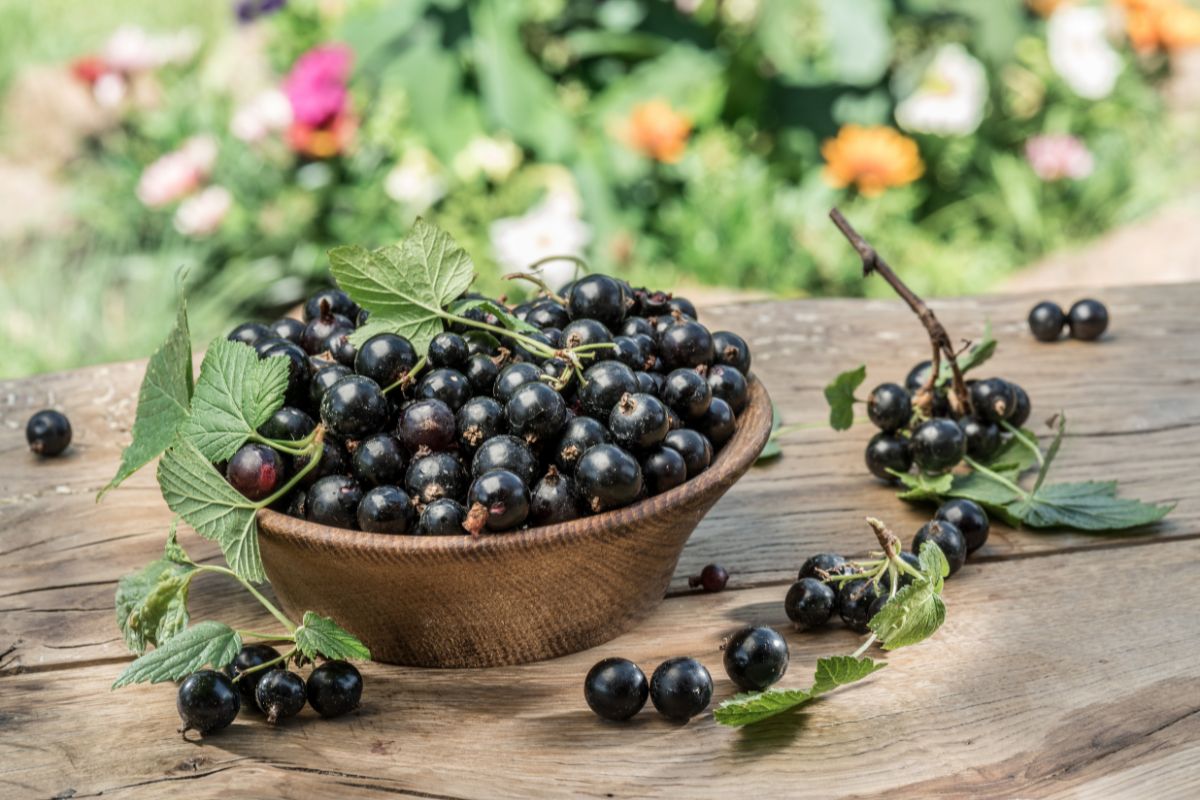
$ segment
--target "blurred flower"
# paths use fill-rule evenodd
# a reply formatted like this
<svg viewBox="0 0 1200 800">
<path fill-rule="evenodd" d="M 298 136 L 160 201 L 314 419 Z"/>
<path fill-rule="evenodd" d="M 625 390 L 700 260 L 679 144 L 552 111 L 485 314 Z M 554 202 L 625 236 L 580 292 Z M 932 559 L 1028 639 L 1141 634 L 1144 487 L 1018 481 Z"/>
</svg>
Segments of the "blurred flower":
<svg viewBox="0 0 1200 800">
<path fill-rule="evenodd" d="M 174 216 L 174 227 L 181 234 L 192 237 L 201 237 L 214 233 L 221 225 L 232 205 L 232 196 L 228 190 L 220 186 L 210 186 L 181 203 Z"/>
<path fill-rule="evenodd" d="M 1108 97 L 1122 68 L 1120 57 L 1106 39 L 1106 18 L 1103 10 L 1095 7 L 1066 5 L 1059 8 L 1051 16 L 1047 25 L 1047 45 L 1051 64 L 1054 70 L 1075 93 L 1084 98 L 1095 100 Z"/>
<path fill-rule="evenodd" d="M 70 64 L 70 70 L 73 76 L 88 85 L 92 85 L 109 70 L 107 63 L 101 57 L 94 55 L 89 55 L 77 59 Z"/>
<path fill-rule="evenodd" d="M 259 94 L 237 110 L 231 119 L 230 128 L 232 134 L 240 140 L 251 143 L 260 141 L 273 133 L 287 129 L 292 121 L 292 109 L 287 97 L 280 90 L 270 89 Z"/>
<path fill-rule="evenodd" d="M 387 195 L 394 200 L 405 205 L 408 211 L 414 214 L 422 213 L 445 195 L 447 188 L 447 184 L 438 161 L 429 151 L 422 148 L 411 148 L 405 152 L 404 157 L 385 177 L 384 188 Z"/>
<path fill-rule="evenodd" d="M 137 196 L 145 206 L 153 208 L 164 206 L 193 192 L 205 180 L 215 164 L 217 143 L 211 136 L 197 136 L 190 139 L 178 150 L 165 154 L 147 167 L 140 177 L 136 191 Z"/>
<path fill-rule="evenodd" d="M 691 131 L 692 123 L 687 117 L 676 111 L 665 100 L 652 100 L 635 105 L 623 129 L 623 137 L 629 146 L 650 158 L 667 163 L 675 163 L 681 159 Z"/>
<path fill-rule="evenodd" d="M 1152 52 L 1159 49 L 1176 50 L 1200 45 L 1200 11 L 1178 0 L 1117 0 L 1123 11 L 1126 31 L 1135 49 L 1142 52 Z"/>
<path fill-rule="evenodd" d="M 677 11 L 683 14 L 694 14 L 702 4 L 703 0 L 674 0 L 674 4 Z"/>
<path fill-rule="evenodd" d="M 109 39 L 103 51 L 103 60 L 110 69 L 128 73 L 146 71 L 173 64 L 182 64 L 191 60 L 199 49 L 201 42 L 199 32 L 189 29 L 181 30 L 171 34 L 154 35 L 137 26 L 122 26 L 115 31 Z"/>
<path fill-rule="evenodd" d="M 900 126 L 910 131 L 941 135 L 966 135 L 976 130 L 982 120 L 988 89 L 986 73 L 982 64 L 968 53 L 962 45 L 953 43 L 941 46 L 926 70 L 916 91 L 898 104 L 895 111 L 895 117 Z"/>
<path fill-rule="evenodd" d="M 252 22 L 259 18 L 281 10 L 286 4 L 286 0 L 237 0 L 234 4 L 234 12 L 237 19 L 240 23 L 245 24 Z"/>
<path fill-rule="evenodd" d="M 121 105 L 128 93 L 128 83 L 119 73 L 107 72 L 99 77 L 92 85 L 93 97 L 100 106 L 107 109 L 114 109 Z"/>
<path fill-rule="evenodd" d="M 1026 5 L 1036 13 L 1043 17 L 1049 17 L 1058 7 L 1074 2 L 1074 0 L 1026 0 Z"/>
<path fill-rule="evenodd" d="M 500 183 L 507 179 L 521 162 L 523 155 L 521 148 L 507 137 L 499 138 L 484 136 L 477 136 L 454 158 L 453 167 L 460 180 L 471 181 L 481 173 L 494 183 Z"/>
<path fill-rule="evenodd" d="M 821 152 L 826 162 L 824 177 L 827 183 L 836 188 L 844 188 L 853 184 L 865 196 L 877 196 L 889 188 L 908 184 L 916 180 L 923 174 L 924 168 L 916 142 L 885 126 L 862 126 L 851 124 L 842 127 L 835 138 L 828 139 L 822 144 Z"/>
<path fill-rule="evenodd" d="M 348 48 L 338 45 L 316 47 L 302 55 L 293 66 L 283 85 L 283 89 L 292 107 L 292 112 L 296 122 L 309 127 L 322 127 L 330 124 L 345 111 L 347 96 L 346 84 L 350 71 L 352 55 Z"/>
<path fill-rule="evenodd" d="M 735 25 L 751 25 L 757 17 L 760 9 L 760 0 L 727 0 L 719 5 L 719 9 L 726 22 Z"/>
<path fill-rule="evenodd" d="M 553 256 L 570 256 L 581 257 L 592 236 L 591 228 L 580 217 L 580 202 L 574 186 L 554 186 L 542 201 L 520 217 L 503 218 L 492 222 L 489 232 L 495 258 L 502 267 L 511 271 L 527 270 L 534 262 Z M 560 288 L 575 276 L 577 265 L 571 260 L 556 260 L 543 265 L 540 272 L 541 276 L 551 288 Z"/>
<path fill-rule="evenodd" d="M 353 139 L 357 128 L 357 121 L 347 113 L 335 118 L 330 124 L 320 127 L 313 127 L 294 121 L 288 130 L 288 140 L 291 147 L 301 154 L 314 158 L 330 158 L 344 151 Z"/>
<path fill-rule="evenodd" d="M 1050 182 L 1067 178 L 1078 180 L 1088 177 L 1094 171 L 1094 159 L 1092 154 L 1082 141 L 1072 135 L 1038 135 L 1030 138 L 1025 144 L 1025 155 L 1031 167 L 1037 176 L 1044 181 Z"/>
</svg>

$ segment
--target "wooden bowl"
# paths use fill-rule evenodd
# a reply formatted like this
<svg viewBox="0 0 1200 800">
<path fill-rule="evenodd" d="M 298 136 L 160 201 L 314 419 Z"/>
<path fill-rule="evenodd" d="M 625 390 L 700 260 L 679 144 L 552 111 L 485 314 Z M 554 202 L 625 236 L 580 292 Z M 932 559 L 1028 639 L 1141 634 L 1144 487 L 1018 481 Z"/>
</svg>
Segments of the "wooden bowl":
<svg viewBox="0 0 1200 800">
<path fill-rule="evenodd" d="M 335 619 L 367 644 L 376 660 L 397 664 L 434 667 L 483 667 L 523 663 L 573 653 L 611 640 L 648 614 L 663 599 L 684 544 L 704 514 L 754 462 L 768 439 L 773 418 L 769 396 L 757 378 L 750 380 L 750 403 L 739 419 L 737 431 L 705 472 L 679 487 L 624 508 L 560 524 L 512 533 L 456 537 L 371 534 L 319 525 L 265 509 L 259 512 L 261 555 L 276 595 L 294 619 L 308 609 Z"/>
</svg>

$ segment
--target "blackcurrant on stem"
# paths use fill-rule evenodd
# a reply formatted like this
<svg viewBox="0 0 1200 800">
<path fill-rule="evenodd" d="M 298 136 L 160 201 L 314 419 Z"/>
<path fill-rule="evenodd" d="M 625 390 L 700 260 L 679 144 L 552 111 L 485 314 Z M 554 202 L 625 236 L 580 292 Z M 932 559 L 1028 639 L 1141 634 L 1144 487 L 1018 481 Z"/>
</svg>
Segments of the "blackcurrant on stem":
<svg viewBox="0 0 1200 800">
<path fill-rule="evenodd" d="M 927 331 L 936 356 L 939 349 L 952 368 L 954 390 L 958 405 L 957 411 L 964 412 L 971 410 L 970 400 L 950 337 L 932 310 L 898 276 L 881 256 L 853 227 L 835 206 L 830 212 L 830 218 L 862 258 L 864 278 L 877 272 L 909 306 L 921 321 Z M 940 364 L 931 378 L 935 383 L 940 372 Z"/>
<path fill-rule="evenodd" d="M 416 375 L 427 365 L 427 356 L 421 356 L 411 369 L 401 376 L 397 381 L 382 389 L 382 393 L 386 395 L 395 389 L 404 387 L 412 383 Z"/>
<path fill-rule="evenodd" d="M 524 335 L 519 332 L 477 320 L 458 315 L 442 310 L 438 315 L 443 319 L 451 322 L 455 322 L 503 336 L 516 341 L 520 343 L 533 354 L 548 358 L 555 356 L 556 351 L 544 343 Z"/>
<path fill-rule="evenodd" d="M 234 683 L 247 675 L 264 670 L 280 663 L 285 663 L 296 651 L 296 647 L 277 657 L 240 671 L 233 679 Z"/>
<path fill-rule="evenodd" d="M 263 508 L 268 507 L 287 495 L 302 479 L 318 465 L 323 454 L 323 447 L 324 429 L 323 425 L 317 425 L 321 434 L 306 451 L 297 455 L 309 455 L 308 463 L 300 470 L 282 487 L 273 494 L 253 504 L 253 508 Z"/>
<path fill-rule="evenodd" d="M 1029 439 L 1022 430 L 1018 429 L 1006 420 L 1002 420 L 1000 425 L 1013 435 L 1015 439 L 1034 454 L 1040 468 L 1044 466 L 1045 460 L 1040 448 L 1036 442 Z"/>
</svg>

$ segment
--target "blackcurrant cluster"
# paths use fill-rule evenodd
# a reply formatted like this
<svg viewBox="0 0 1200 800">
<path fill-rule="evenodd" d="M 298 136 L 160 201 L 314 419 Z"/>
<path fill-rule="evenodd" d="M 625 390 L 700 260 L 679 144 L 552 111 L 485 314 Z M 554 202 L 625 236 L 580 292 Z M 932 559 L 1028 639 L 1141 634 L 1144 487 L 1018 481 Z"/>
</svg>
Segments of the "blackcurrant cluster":
<svg viewBox="0 0 1200 800">
<path fill-rule="evenodd" d="M 233 661 L 221 670 L 202 670 L 187 677 L 180 685 L 177 696 L 177 710 L 184 724 L 182 731 L 194 730 L 203 735 L 215 732 L 231 724 L 243 707 L 261 711 L 271 725 L 298 714 L 307 703 L 325 719 L 340 716 L 358 707 L 363 689 L 362 676 L 356 667 L 345 661 L 326 661 L 312 670 L 307 679 L 285 668 L 280 653 L 269 645 L 253 644 L 243 646 Z"/>
<path fill-rule="evenodd" d="M 1037 304 L 1029 311 L 1028 322 L 1031 332 L 1038 341 L 1047 342 L 1059 341 L 1065 326 L 1070 337 L 1082 341 L 1095 341 L 1106 331 L 1109 320 L 1108 311 L 1102 302 L 1092 299 L 1084 299 L 1075 302 L 1065 314 L 1059 305 L 1050 301 L 1044 301 Z"/>
<path fill-rule="evenodd" d="M 347 337 L 369 317 L 339 290 L 325 290 L 306 301 L 303 322 L 291 319 L 239 325 L 228 337 L 254 347 L 261 357 L 287 356 L 290 370 L 287 403 L 261 428 L 261 437 L 283 442 L 304 440 L 321 421 L 325 429 L 322 459 L 275 508 L 318 523 L 379 533 L 440 535 L 506 531 L 561 522 L 623 506 L 673 488 L 704 471 L 736 430 L 737 417 L 747 405 L 751 355 L 746 342 L 735 333 L 708 331 L 687 299 L 631 286 L 613 277 L 591 274 L 565 287 L 562 297 L 544 295 L 508 310 L 536 331 L 501 334 L 503 320 L 477 306 L 470 307 L 431 342 L 425 358 L 402 336 L 382 332 L 355 348 Z M 250 499 L 270 498 L 308 461 L 253 442 L 240 449 L 224 467 L 228 481 Z"/>
<path fill-rule="evenodd" d="M 57 457 L 66 450 L 72 440 L 72 427 L 66 415 L 56 410 L 48 409 L 37 412 L 31 416 L 27 423 L 25 432 L 28 445 L 32 452 L 43 457 Z"/>
<path fill-rule="evenodd" d="M 889 470 L 906 474 L 915 464 L 922 473 L 939 474 L 952 469 L 966 456 L 983 461 L 990 459 L 1001 447 L 1010 435 L 1003 423 L 1019 429 L 1031 415 L 1031 401 L 1024 389 L 1015 383 L 999 378 L 966 381 L 970 410 L 960 414 L 954 413 L 948 387 L 937 387 L 926 412 L 917 410 L 917 394 L 927 391 L 931 361 L 918 363 L 909 373 L 903 387 L 893 383 L 881 384 L 872 391 L 867 401 L 868 417 L 881 430 L 868 443 L 865 453 L 866 467 L 877 478 L 890 481 L 896 480 Z"/>
<path fill-rule="evenodd" d="M 886 579 L 878 582 L 866 579 L 842 579 L 831 581 L 832 577 L 852 575 L 859 571 L 852 562 L 837 554 L 818 554 L 807 559 L 799 570 L 798 579 L 790 586 L 785 599 L 785 613 L 800 631 L 824 626 L 836 612 L 850 629 L 858 633 L 867 633 L 870 621 L 889 600 L 890 586 Z M 953 498 L 940 506 L 931 521 L 920 528 L 913 539 L 910 552 L 900 554 L 901 558 L 915 569 L 920 569 L 917 555 L 925 542 L 932 541 L 940 548 L 949 565 L 949 575 L 953 576 L 963 566 L 968 555 L 979 549 L 987 541 L 990 525 L 986 512 L 975 501 Z M 897 590 L 912 581 L 912 575 L 900 574 Z"/>
</svg>

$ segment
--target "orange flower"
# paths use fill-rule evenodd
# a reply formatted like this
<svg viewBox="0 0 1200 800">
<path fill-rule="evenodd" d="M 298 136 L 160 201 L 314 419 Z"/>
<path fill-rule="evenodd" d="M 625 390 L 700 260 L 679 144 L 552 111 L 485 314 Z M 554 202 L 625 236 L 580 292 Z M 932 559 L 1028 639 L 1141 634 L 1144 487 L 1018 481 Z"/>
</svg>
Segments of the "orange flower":
<svg viewBox="0 0 1200 800">
<path fill-rule="evenodd" d="M 341 153 L 348 147 L 356 132 L 357 122 L 353 117 L 344 114 L 338 116 L 328 125 L 317 127 L 310 126 L 298 121 L 293 121 L 288 132 L 289 143 L 293 150 L 311 158 L 320 159 L 330 158 Z"/>
<path fill-rule="evenodd" d="M 626 123 L 623 137 L 629 146 L 650 158 L 666 163 L 676 163 L 682 158 L 692 127 L 691 120 L 673 109 L 670 104 L 662 100 L 653 100 L 635 105 Z"/>
<path fill-rule="evenodd" d="M 1200 10 L 1190 6 L 1180 0 L 1119 0 L 1119 5 L 1123 7 L 1126 31 L 1134 48 L 1141 52 L 1152 52 L 1159 49 L 1174 50 L 1200 45 Z"/>
<path fill-rule="evenodd" d="M 1026 0 L 1026 5 L 1036 13 L 1043 17 L 1048 17 L 1060 6 L 1073 1 L 1071 0 Z"/>
<path fill-rule="evenodd" d="M 900 186 L 913 182 L 923 174 L 924 167 L 915 141 L 886 126 L 867 127 L 851 124 L 842 127 L 835 138 L 826 140 L 820 150 L 826 162 L 823 178 L 834 188 L 843 188 L 853 184 L 864 196 L 877 196 L 890 187 Z"/>
</svg>

